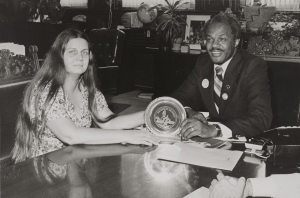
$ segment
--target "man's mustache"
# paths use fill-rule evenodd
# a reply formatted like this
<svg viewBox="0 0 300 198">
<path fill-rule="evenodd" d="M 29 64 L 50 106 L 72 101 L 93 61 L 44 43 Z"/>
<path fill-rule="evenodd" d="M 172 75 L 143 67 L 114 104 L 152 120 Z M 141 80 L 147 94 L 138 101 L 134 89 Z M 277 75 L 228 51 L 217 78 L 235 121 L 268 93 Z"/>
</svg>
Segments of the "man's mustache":
<svg viewBox="0 0 300 198">
<path fill-rule="evenodd" d="M 224 51 L 222 49 L 218 48 L 213 48 L 208 51 Z"/>
</svg>

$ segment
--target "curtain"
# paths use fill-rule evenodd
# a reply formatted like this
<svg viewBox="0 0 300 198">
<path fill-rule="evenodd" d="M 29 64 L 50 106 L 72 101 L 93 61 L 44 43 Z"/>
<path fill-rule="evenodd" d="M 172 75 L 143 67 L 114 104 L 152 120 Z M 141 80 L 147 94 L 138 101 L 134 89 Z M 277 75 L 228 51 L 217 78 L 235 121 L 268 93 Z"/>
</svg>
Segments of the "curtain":
<svg viewBox="0 0 300 198">
<path fill-rule="evenodd" d="M 151 4 L 155 5 L 159 4 L 166 5 L 166 4 L 165 0 L 146 0 L 148 1 L 142 0 L 122 0 L 122 6 L 125 7 L 139 7 L 139 6 L 142 2 Z M 182 9 L 187 9 L 185 8 L 191 9 L 195 9 L 195 0 L 183 0 L 182 3 L 184 2 L 188 2 L 190 3 L 183 6 L 182 5 Z M 169 2 L 173 2 L 172 3 L 176 1 L 177 0 L 169 0 Z"/>
<path fill-rule="evenodd" d="M 299 11 L 300 9 L 300 0 L 261 0 L 259 1 L 263 4 L 262 5 L 266 4 L 268 6 L 274 6 L 280 11 Z M 253 5 L 254 1 L 255 0 L 246 0 L 245 3 L 247 5 Z"/>
<path fill-rule="evenodd" d="M 88 0 L 60 0 L 60 2 L 61 6 L 74 7 L 87 7 L 88 5 Z"/>
</svg>

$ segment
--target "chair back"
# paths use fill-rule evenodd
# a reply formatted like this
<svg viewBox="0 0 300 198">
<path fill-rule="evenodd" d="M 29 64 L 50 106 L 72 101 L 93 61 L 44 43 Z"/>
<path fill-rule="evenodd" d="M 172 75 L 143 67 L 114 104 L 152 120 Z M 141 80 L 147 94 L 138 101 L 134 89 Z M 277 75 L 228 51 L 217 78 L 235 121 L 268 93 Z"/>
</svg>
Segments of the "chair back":
<svg viewBox="0 0 300 198">
<path fill-rule="evenodd" d="M 14 145 L 15 135 L 15 130 L 17 119 L 19 113 L 19 109 L 23 100 L 23 94 L 26 87 L 39 68 L 39 65 L 37 55 L 38 50 L 36 46 L 29 46 L 29 56 L 19 55 L 15 55 L 7 49 L 0 50 L 0 139 L 1 143 L 0 156 L 0 161 L 1 167 L 8 165 L 10 162 L 10 154 L 12 150 Z"/>
<path fill-rule="evenodd" d="M 119 30 L 97 29 L 92 29 L 89 33 L 89 37 L 93 46 L 93 47 L 95 58 L 97 62 L 98 67 L 102 67 L 113 66 L 119 65 L 121 61 L 123 42 L 125 38 L 125 34 L 123 31 Z"/>
</svg>

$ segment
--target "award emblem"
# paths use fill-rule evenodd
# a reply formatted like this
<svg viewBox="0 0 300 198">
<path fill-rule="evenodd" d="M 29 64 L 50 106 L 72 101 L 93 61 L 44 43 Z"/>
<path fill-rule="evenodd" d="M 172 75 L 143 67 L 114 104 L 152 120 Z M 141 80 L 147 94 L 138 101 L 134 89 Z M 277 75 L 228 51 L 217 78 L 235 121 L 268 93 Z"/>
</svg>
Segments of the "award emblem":
<svg viewBox="0 0 300 198">
<path fill-rule="evenodd" d="M 222 96 L 223 100 L 227 100 L 228 98 L 228 96 L 225 92 Z"/>
<path fill-rule="evenodd" d="M 154 119 L 155 124 L 160 128 L 164 130 L 167 130 L 173 127 L 175 124 L 177 120 L 176 112 L 171 108 L 164 106 L 166 107 L 161 107 L 155 112 Z"/>
<path fill-rule="evenodd" d="M 180 126 L 182 122 L 186 117 L 186 115 L 185 111 L 183 107 L 176 99 L 169 97 L 161 97 L 152 101 L 148 106 L 145 113 L 145 121 L 147 129 L 153 133 L 159 136 L 166 136 L 164 137 L 178 135 L 180 131 Z"/>
<path fill-rule="evenodd" d="M 208 88 L 209 84 L 209 83 L 208 79 L 203 79 L 202 84 L 203 88 Z"/>
</svg>

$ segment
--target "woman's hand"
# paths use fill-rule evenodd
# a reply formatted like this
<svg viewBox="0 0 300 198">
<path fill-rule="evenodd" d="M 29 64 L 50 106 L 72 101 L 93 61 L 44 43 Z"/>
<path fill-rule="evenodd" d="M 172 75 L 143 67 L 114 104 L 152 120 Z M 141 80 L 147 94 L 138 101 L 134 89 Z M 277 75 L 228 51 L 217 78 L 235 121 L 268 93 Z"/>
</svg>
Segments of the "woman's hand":
<svg viewBox="0 0 300 198">
<path fill-rule="evenodd" d="M 126 140 L 122 143 L 138 144 L 147 145 L 149 146 L 154 145 L 158 145 L 159 143 L 159 139 L 153 134 L 145 130 L 126 130 L 123 132 L 127 134 L 123 134 L 127 137 L 123 138 Z"/>
<path fill-rule="evenodd" d="M 194 109 L 187 108 L 186 110 L 185 108 L 187 115 L 188 118 L 192 118 L 193 117 L 198 119 L 203 122 L 203 123 L 208 124 L 207 120 L 202 113 L 201 113 L 197 111 L 192 110 Z"/>
</svg>

